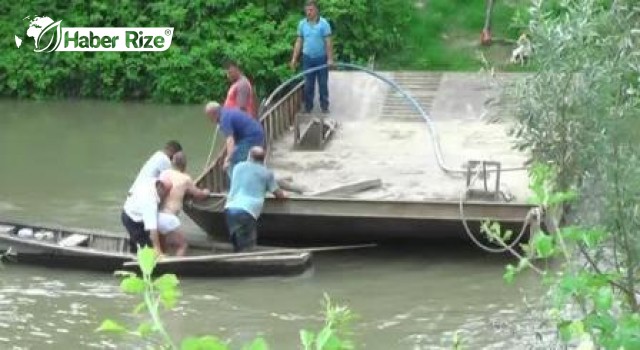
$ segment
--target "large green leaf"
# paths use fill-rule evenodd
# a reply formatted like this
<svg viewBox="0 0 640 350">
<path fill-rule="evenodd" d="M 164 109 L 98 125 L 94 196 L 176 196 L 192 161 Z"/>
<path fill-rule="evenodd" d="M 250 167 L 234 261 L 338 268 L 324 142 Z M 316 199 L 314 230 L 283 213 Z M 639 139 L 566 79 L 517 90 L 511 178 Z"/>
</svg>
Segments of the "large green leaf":
<svg viewBox="0 0 640 350">
<path fill-rule="evenodd" d="M 136 276 L 129 276 L 121 281 L 120 288 L 123 292 L 131 294 L 142 294 L 145 290 L 145 281 L 140 278 Z"/>
<path fill-rule="evenodd" d="M 149 322 L 146 321 L 141 323 L 138 327 L 136 331 L 137 334 L 142 337 L 146 337 L 150 335 L 154 330 L 154 329 L 153 325 Z"/>
<path fill-rule="evenodd" d="M 176 304 L 181 293 L 176 289 L 164 289 L 160 294 L 160 300 L 163 305 L 166 309 L 172 309 Z"/>
<path fill-rule="evenodd" d="M 513 283 L 513 281 L 517 272 L 516 268 L 512 264 L 508 264 L 506 267 L 505 272 L 503 276 L 504 281 L 509 284 Z"/>
<path fill-rule="evenodd" d="M 315 337 L 314 333 L 303 329 L 304 330 L 300 330 L 299 335 L 300 333 L 300 341 L 304 348 L 304 350 L 310 350 L 313 348 L 313 344 L 315 339 Z"/>
<path fill-rule="evenodd" d="M 162 292 L 166 290 L 174 289 L 178 286 L 179 282 L 179 281 L 175 274 L 165 274 L 154 280 L 153 284 Z"/>
<path fill-rule="evenodd" d="M 154 249 L 147 247 L 138 250 L 137 256 L 138 258 L 138 263 L 142 272 L 146 276 L 150 276 L 155 266 L 156 260 L 156 255 Z"/>
<path fill-rule="evenodd" d="M 109 332 L 121 334 L 128 332 L 127 328 L 126 328 L 115 321 L 109 319 L 105 319 L 101 324 L 95 331 L 98 332 Z"/>
<path fill-rule="evenodd" d="M 535 249 L 537 257 L 542 258 L 546 258 L 551 257 L 554 253 L 555 249 L 554 248 L 554 241 L 552 236 L 544 234 L 543 232 L 539 232 L 534 238 L 532 243 Z"/>
<path fill-rule="evenodd" d="M 254 341 L 247 345 L 243 346 L 242 350 L 269 350 L 268 344 L 266 342 L 263 337 L 259 337 L 254 340 Z"/>
<path fill-rule="evenodd" d="M 205 336 L 203 337 L 191 337 L 184 339 L 181 343 L 180 349 L 183 350 L 227 350 L 229 349 L 226 343 L 215 337 L 209 336 Z"/>
<path fill-rule="evenodd" d="M 329 327 L 325 326 L 318 334 L 316 338 L 315 343 L 316 350 L 325 350 L 325 345 L 326 347 L 327 343 L 333 334 L 333 330 Z"/>
</svg>

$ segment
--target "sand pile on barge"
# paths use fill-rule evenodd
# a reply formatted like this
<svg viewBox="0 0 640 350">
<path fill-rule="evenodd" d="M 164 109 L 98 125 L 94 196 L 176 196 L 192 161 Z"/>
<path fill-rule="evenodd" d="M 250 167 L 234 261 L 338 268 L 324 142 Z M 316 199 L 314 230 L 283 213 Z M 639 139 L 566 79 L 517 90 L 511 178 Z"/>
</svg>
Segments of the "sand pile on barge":
<svg viewBox="0 0 640 350">
<path fill-rule="evenodd" d="M 269 164 L 276 172 L 278 177 L 290 177 L 311 192 L 320 191 L 338 185 L 379 178 L 382 182 L 381 188 L 367 190 L 350 197 L 361 199 L 413 200 L 457 200 L 465 182 L 464 176 L 453 177 L 445 173 L 438 167 L 429 130 L 425 121 L 416 113 L 413 119 L 401 119 L 388 110 L 384 104 L 388 99 L 389 92 L 385 84 L 363 73 L 333 72 L 330 80 L 331 110 L 329 117 L 338 121 L 340 127 L 323 151 L 297 151 L 293 149 L 293 135 L 289 134 L 273 146 Z M 507 136 L 508 124 L 486 123 L 482 116 L 487 116 L 486 100 L 496 97 L 496 91 L 487 86 L 487 81 L 479 75 L 450 74 L 446 73 L 433 91 L 434 96 L 430 111 L 438 132 L 445 162 L 451 167 L 460 168 L 465 166 L 467 160 L 492 160 L 501 162 L 503 167 L 520 167 L 527 160 L 526 155 L 512 149 L 512 139 Z M 501 188 L 514 196 L 514 202 L 525 202 L 528 195 L 526 171 L 501 173 Z M 489 180 L 490 186 L 496 181 L 492 176 Z M 423 90 L 417 90 L 420 95 Z"/>
</svg>

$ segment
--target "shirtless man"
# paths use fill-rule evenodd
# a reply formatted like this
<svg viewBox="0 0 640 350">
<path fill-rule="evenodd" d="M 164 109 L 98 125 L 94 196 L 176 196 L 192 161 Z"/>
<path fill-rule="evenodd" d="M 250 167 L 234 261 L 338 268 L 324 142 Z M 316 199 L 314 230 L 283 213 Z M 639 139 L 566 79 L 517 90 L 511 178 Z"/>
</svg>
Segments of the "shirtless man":
<svg viewBox="0 0 640 350">
<path fill-rule="evenodd" d="M 206 199 L 209 195 L 209 190 L 197 188 L 192 178 L 186 172 L 187 161 L 183 152 L 179 152 L 174 155 L 172 163 L 172 168 L 162 172 L 161 176 L 165 176 L 170 179 L 173 185 L 158 216 L 158 231 L 165 236 L 163 241 L 170 237 L 173 242 L 176 246 L 176 256 L 182 256 L 186 253 L 187 245 L 185 234 L 180 230 L 181 223 L 178 217 L 181 212 L 184 198 L 188 195 L 192 196 L 197 200 Z"/>
</svg>

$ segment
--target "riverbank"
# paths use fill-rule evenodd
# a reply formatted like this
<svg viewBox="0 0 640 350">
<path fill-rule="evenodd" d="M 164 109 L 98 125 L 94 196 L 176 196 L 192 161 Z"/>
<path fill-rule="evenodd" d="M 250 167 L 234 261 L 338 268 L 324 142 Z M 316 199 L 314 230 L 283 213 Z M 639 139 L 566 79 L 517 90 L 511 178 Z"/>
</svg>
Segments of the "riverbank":
<svg viewBox="0 0 640 350">
<path fill-rule="evenodd" d="M 518 37 L 524 28 L 514 20 L 527 10 L 530 2 L 521 0 L 507 1 L 497 1 L 492 16 L 492 32 L 495 43 L 490 46 L 480 46 L 480 36 L 485 20 L 486 8 L 485 1 L 445 0 L 422 0 L 417 2 L 414 10 L 411 15 L 411 26 L 402 34 L 402 50 L 386 52 L 379 57 L 377 68 L 384 70 L 437 70 L 460 71 L 476 71 L 484 67 L 483 56 L 493 68 L 506 71 L 517 71 L 530 69 L 508 64 L 508 60 Z"/>
</svg>

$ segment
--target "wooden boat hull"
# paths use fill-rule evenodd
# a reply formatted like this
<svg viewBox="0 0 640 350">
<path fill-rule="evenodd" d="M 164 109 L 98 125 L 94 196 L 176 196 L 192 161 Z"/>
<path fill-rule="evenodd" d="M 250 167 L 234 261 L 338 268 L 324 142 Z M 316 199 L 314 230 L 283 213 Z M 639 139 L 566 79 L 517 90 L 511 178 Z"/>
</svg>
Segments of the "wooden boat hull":
<svg viewBox="0 0 640 350">
<path fill-rule="evenodd" d="M 88 231 L 71 230 L 13 223 L 1 223 L 0 228 L 0 252 L 9 252 L 8 261 L 54 268 L 63 268 L 112 273 L 117 270 L 129 270 L 136 271 L 137 267 L 124 267 L 125 263 L 135 261 L 135 256 L 127 252 L 128 239 L 122 236 Z M 155 271 L 156 274 L 174 273 L 182 277 L 247 277 L 270 276 L 289 276 L 304 273 L 311 265 L 311 253 L 293 250 L 285 253 L 272 255 L 257 253 L 253 256 L 246 256 L 219 258 L 221 254 L 196 248 L 191 250 L 193 254 L 199 254 L 194 261 L 193 256 L 182 258 L 171 258 L 169 262 L 158 264 Z M 75 235 L 90 235 L 92 238 L 87 246 L 63 246 L 59 244 L 60 238 L 66 238 Z M 23 228 L 35 232 L 53 232 L 58 241 L 20 237 L 16 233 Z M 99 245 L 91 246 L 91 242 L 109 242 L 102 245 L 119 248 L 112 251 L 101 249 Z"/>
<path fill-rule="evenodd" d="M 241 259 L 233 259 L 214 261 L 180 261 L 172 263 L 157 264 L 154 274 L 160 275 L 167 273 L 172 273 L 179 276 L 190 277 L 245 277 L 268 276 L 295 276 L 303 273 L 311 267 L 311 262 L 310 253 L 303 256 L 282 256 L 266 257 L 262 260 L 253 258 Z M 126 270 L 140 272 L 136 267 L 124 267 L 120 266 L 120 270 Z"/>
<path fill-rule="evenodd" d="M 376 242 L 397 244 L 406 243 L 427 242 L 437 240 L 468 240 L 460 217 L 459 202 L 413 202 L 391 201 L 371 201 L 347 199 L 309 198 L 293 198 L 285 201 L 267 199 L 263 213 L 260 218 L 258 226 L 258 234 L 261 244 L 270 243 L 281 243 L 348 244 Z M 498 204 L 489 203 L 466 203 L 464 209 L 465 217 L 471 230 L 475 233 L 480 234 L 480 223 L 487 218 L 501 223 L 505 229 L 510 229 L 519 232 L 522 228 L 526 215 L 532 207 L 528 205 Z M 185 211 L 193 221 L 215 239 L 225 239 L 226 225 L 223 212 L 211 205 L 220 201 L 223 195 L 217 195 L 207 202 L 198 204 L 190 203 L 185 206 Z"/>
</svg>

